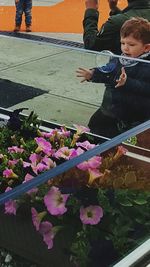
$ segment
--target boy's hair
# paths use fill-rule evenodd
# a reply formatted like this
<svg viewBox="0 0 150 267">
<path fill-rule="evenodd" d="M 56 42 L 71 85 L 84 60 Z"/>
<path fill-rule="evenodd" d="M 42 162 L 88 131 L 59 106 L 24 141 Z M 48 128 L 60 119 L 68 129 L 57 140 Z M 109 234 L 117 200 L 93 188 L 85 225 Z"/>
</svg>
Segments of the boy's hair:
<svg viewBox="0 0 150 267">
<path fill-rule="evenodd" d="M 147 44 L 150 43 L 150 22 L 146 19 L 138 17 L 134 17 L 126 21 L 125 22 L 122 26 L 121 28 L 120 35 L 124 38 L 130 36 L 128 35 L 132 35 L 132 37 L 138 40 L 142 41 L 143 44 Z"/>
</svg>

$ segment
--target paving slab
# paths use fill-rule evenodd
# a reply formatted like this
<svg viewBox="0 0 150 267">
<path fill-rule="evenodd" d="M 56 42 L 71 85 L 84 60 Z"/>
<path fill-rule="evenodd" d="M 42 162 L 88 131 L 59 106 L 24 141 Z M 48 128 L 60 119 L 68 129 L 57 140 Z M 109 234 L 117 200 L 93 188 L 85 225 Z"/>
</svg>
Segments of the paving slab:
<svg viewBox="0 0 150 267">
<path fill-rule="evenodd" d="M 27 41 L 23 39 L 11 38 L 3 36 L 0 36 L 0 59 L 1 57 L 0 64 L 0 69 L 1 71 L 6 69 L 7 71 L 7 68 L 12 68 L 19 65 L 19 64 L 23 64 L 29 62 L 35 61 L 41 58 L 45 58 L 48 56 L 59 53 L 60 53 L 66 50 L 64 49 L 53 46 L 53 48 L 47 45 L 48 46 L 43 45 L 40 43 Z"/>
<path fill-rule="evenodd" d="M 96 65 L 96 54 L 87 53 L 85 50 L 76 50 L 71 48 L 61 47 L 41 42 L 38 42 L 14 38 L 5 37 L 1 36 L 0 41 L 0 55 L 1 59 L 0 68 L 0 79 L 5 79 L 15 83 L 26 85 L 27 91 L 29 86 L 46 92 L 37 97 L 34 97 L 26 101 L 13 106 L 9 105 L 11 109 L 21 107 L 24 105 L 31 110 L 35 109 L 41 118 L 49 120 L 49 116 L 54 121 L 70 124 L 79 122 L 78 123 L 86 125 L 89 118 L 92 114 L 100 105 L 102 101 L 104 89 L 103 85 L 84 82 L 86 83 L 80 83 L 80 79 L 76 78 L 76 71 L 78 67 L 92 67 Z M 52 117 L 48 115 L 52 113 Z M 18 97 L 16 91 L 16 98 Z"/>
<path fill-rule="evenodd" d="M 27 101 L 25 101 L 11 107 L 12 110 L 23 107 L 24 108 L 28 108 L 27 112 L 26 109 L 23 113 L 28 114 L 33 110 L 38 114 L 40 119 L 58 123 L 63 124 L 69 126 L 73 126 L 73 124 L 87 125 L 90 117 L 96 111 L 97 107 L 85 103 L 81 103 L 77 101 L 71 99 L 63 98 L 60 96 L 55 96 L 48 94 L 44 94 L 40 96 L 39 96 Z"/>
</svg>

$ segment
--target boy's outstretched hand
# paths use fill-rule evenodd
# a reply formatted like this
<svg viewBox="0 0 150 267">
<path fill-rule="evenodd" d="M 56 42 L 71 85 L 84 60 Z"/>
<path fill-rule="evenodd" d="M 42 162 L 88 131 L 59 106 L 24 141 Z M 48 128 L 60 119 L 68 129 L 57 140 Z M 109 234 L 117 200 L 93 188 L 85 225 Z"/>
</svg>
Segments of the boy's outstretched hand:
<svg viewBox="0 0 150 267">
<path fill-rule="evenodd" d="M 118 0 L 108 0 L 109 6 L 112 11 L 116 9 L 118 2 Z"/>
<path fill-rule="evenodd" d="M 86 9 L 96 9 L 97 10 L 98 9 L 99 1 L 100 0 L 85 0 L 85 3 Z"/>
<path fill-rule="evenodd" d="M 79 77 L 83 78 L 81 81 L 81 82 L 88 81 L 92 78 L 94 70 L 84 69 L 85 68 L 80 68 L 75 72 L 77 73 L 77 77 Z"/>
<path fill-rule="evenodd" d="M 116 88 L 123 86 L 126 82 L 127 78 L 127 75 L 123 66 L 121 69 L 121 74 L 118 80 L 116 80 L 117 83 L 115 87 Z"/>
</svg>

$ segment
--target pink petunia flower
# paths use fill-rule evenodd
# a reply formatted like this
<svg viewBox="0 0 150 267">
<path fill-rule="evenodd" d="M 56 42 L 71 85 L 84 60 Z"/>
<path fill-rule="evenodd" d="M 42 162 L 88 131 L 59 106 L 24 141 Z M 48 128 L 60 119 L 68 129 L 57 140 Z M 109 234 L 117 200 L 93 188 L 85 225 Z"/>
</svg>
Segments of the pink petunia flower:
<svg viewBox="0 0 150 267">
<path fill-rule="evenodd" d="M 33 179 L 35 177 L 33 176 L 28 173 L 27 173 L 24 179 L 23 183 L 24 183 Z M 33 193 L 37 193 L 38 192 L 38 188 L 33 188 L 27 192 L 28 195 L 29 193 L 29 195 Z"/>
<path fill-rule="evenodd" d="M 77 156 L 78 156 L 84 153 L 85 151 L 79 147 L 76 149 Z"/>
<path fill-rule="evenodd" d="M 37 174 L 45 171 L 46 169 L 47 171 L 47 166 L 46 165 L 42 163 L 38 163 L 36 167 L 32 167 L 33 171 Z"/>
<path fill-rule="evenodd" d="M 87 150 L 89 150 L 95 147 L 97 145 L 93 144 L 92 145 L 89 141 L 86 141 L 82 142 L 77 142 L 76 145 L 80 147 L 85 148 Z"/>
<path fill-rule="evenodd" d="M 82 135 L 81 134 L 86 132 L 90 132 L 90 129 L 87 127 L 82 126 L 80 125 L 74 124 L 73 126 L 76 128 L 77 132 L 78 135 Z"/>
<path fill-rule="evenodd" d="M 31 167 L 35 174 L 37 174 L 54 167 L 56 166 L 56 163 L 51 160 L 51 159 L 46 156 L 43 157 L 39 154 L 34 153 L 30 155 L 29 159 L 31 162 L 32 163 L 27 162 L 23 162 L 23 167 L 25 168 L 31 166 Z"/>
<path fill-rule="evenodd" d="M 63 158 L 67 160 L 71 159 L 72 158 L 77 156 L 76 149 L 70 149 L 67 147 L 64 147 L 60 148 L 55 154 L 54 152 L 54 157 L 59 158 L 57 159 L 62 158 Z"/>
<path fill-rule="evenodd" d="M 44 242 L 45 242 L 48 247 L 48 249 L 51 249 L 53 246 L 53 241 L 55 234 L 53 230 L 53 226 L 50 222 L 46 221 L 44 223 L 43 221 L 40 225 L 40 227 L 39 231 L 43 237 Z"/>
<path fill-rule="evenodd" d="M 103 216 L 103 209 L 99 206 L 93 206 L 91 205 L 85 208 L 83 207 L 80 208 L 80 218 L 83 224 L 87 224 L 94 225 L 98 224 Z"/>
<path fill-rule="evenodd" d="M 41 163 L 42 158 L 40 154 L 38 154 L 34 153 L 30 155 L 29 159 L 31 162 L 31 164 L 30 165 L 35 174 L 39 174 L 37 173 L 40 172 L 47 170 L 46 169 L 45 165 Z"/>
<path fill-rule="evenodd" d="M 45 139 L 41 137 L 39 137 L 35 138 L 35 139 L 38 146 L 35 152 L 37 153 L 42 152 L 43 152 L 47 155 L 50 156 L 52 153 L 52 147 L 50 143 L 51 142 L 46 141 Z"/>
<path fill-rule="evenodd" d="M 122 146 L 118 146 L 117 151 L 113 158 L 114 160 L 118 160 L 121 156 L 125 155 L 128 150 Z"/>
<path fill-rule="evenodd" d="M 40 162 L 42 157 L 41 156 L 40 154 L 32 153 L 29 158 L 30 162 L 31 160 L 32 165 L 35 165 L 36 166 L 38 162 Z"/>
<path fill-rule="evenodd" d="M 19 161 L 19 159 L 14 160 L 16 159 L 12 160 L 9 160 L 8 162 L 8 166 L 11 168 L 15 167 L 15 166 Z"/>
<path fill-rule="evenodd" d="M 47 208 L 47 209 L 51 215 L 63 215 L 67 210 L 67 208 L 65 206 L 67 200 L 69 196 L 69 194 L 61 194 L 61 193 L 58 188 L 53 186 L 49 191 L 47 195 L 45 195 L 44 200 L 45 205 Z"/>
<path fill-rule="evenodd" d="M 99 169 L 88 169 L 89 173 L 89 179 L 88 184 L 91 185 L 94 181 L 94 180 L 102 175 Z"/>
<path fill-rule="evenodd" d="M 99 168 L 101 164 L 101 157 L 99 156 L 95 156 L 93 157 L 87 161 L 85 161 L 77 165 L 78 168 L 82 170 L 95 169 Z"/>
<path fill-rule="evenodd" d="M 10 214 L 11 216 L 11 214 L 16 215 L 17 205 L 15 200 L 10 200 L 6 202 L 5 205 L 5 212 L 6 214 Z M 10 191 L 11 190 L 13 189 L 11 187 L 7 187 L 5 191 L 6 192 Z"/>
<path fill-rule="evenodd" d="M 40 228 L 41 219 L 42 220 L 46 214 L 45 210 L 44 212 L 42 212 L 38 213 L 34 207 L 31 208 L 32 220 L 33 224 L 38 232 Z"/>
<path fill-rule="evenodd" d="M 54 138 L 60 139 L 62 137 L 69 137 L 71 132 L 66 130 L 66 128 L 62 126 L 60 129 L 59 131 L 59 129 L 55 129 L 53 130 L 49 133 L 44 133 L 44 136 L 42 137 L 47 137 L 51 139 L 51 137 L 56 137 Z"/>
<path fill-rule="evenodd" d="M 82 170 L 85 171 L 87 170 L 89 173 L 90 174 L 88 183 L 91 184 L 92 184 L 94 180 L 100 176 L 101 176 L 100 169 L 101 162 L 101 158 L 100 156 L 96 156 L 92 158 L 87 161 L 85 161 L 77 165 L 77 168 Z"/>
<path fill-rule="evenodd" d="M 24 161 L 23 162 L 23 167 L 26 168 L 31 166 L 31 163 Z"/>
<path fill-rule="evenodd" d="M 22 148 L 20 148 L 16 146 L 11 146 L 13 147 L 8 147 L 8 152 L 13 153 L 18 153 L 22 154 L 24 151 L 24 149 Z"/>
<path fill-rule="evenodd" d="M 56 163 L 51 160 L 51 159 L 46 156 L 41 160 L 41 162 L 37 164 L 37 165 L 33 167 L 31 164 L 31 166 L 34 172 L 37 174 L 50 169 L 56 166 Z"/>
<path fill-rule="evenodd" d="M 44 138 L 49 138 L 53 135 L 52 132 L 46 132 L 38 131 L 38 135 Z"/>
<path fill-rule="evenodd" d="M 52 168 L 56 167 L 56 163 L 52 160 L 46 156 L 44 158 L 43 156 L 42 163 L 44 163 L 46 166 L 47 171 L 48 170 Z"/>
<path fill-rule="evenodd" d="M 63 137 L 70 137 L 70 133 L 72 132 L 66 130 L 66 128 L 62 126 L 61 128 L 62 129 L 58 131 L 58 134 Z"/>
<path fill-rule="evenodd" d="M 14 173 L 12 169 L 8 169 L 7 167 L 7 169 L 3 171 L 3 176 L 7 178 L 18 178 L 18 176 Z"/>
</svg>

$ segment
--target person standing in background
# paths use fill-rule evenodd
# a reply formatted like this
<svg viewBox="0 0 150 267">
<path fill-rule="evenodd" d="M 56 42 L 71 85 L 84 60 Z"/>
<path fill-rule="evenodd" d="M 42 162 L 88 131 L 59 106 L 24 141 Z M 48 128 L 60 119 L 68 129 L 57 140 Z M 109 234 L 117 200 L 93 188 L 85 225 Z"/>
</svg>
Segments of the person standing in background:
<svg viewBox="0 0 150 267">
<path fill-rule="evenodd" d="M 84 29 L 83 36 L 84 46 L 86 49 L 98 51 L 109 50 L 116 54 L 121 54 L 120 43 L 120 30 L 124 22 L 132 17 L 142 17 L 150 21 L 150 0 L 127 0 L 128 5 L 125 9 L 121 11 L 117 6 L 119 0 L 108 0 L 111 12 L 110 11 L 110 16 L 106 22 L 102 26 L 100 30 L 98 30 L 99 11 L 98 10 L 99 4 L 99 0 L 85 0 L 85 4 L 86 8 L 84 16 L 83 25 L 83 31 Z"/>
<path fill-rule="evenodd" d="M 19 32 L 21 27 L 23 12 L 25 15 L 25 20 L 26 28 L 26 32 L 31 32 L 32 15 L 32 0 L 15 0 L 16 10 L 15 23 L 15 27 L 14 32 Z"/>
</svg>

